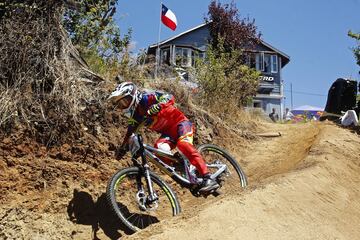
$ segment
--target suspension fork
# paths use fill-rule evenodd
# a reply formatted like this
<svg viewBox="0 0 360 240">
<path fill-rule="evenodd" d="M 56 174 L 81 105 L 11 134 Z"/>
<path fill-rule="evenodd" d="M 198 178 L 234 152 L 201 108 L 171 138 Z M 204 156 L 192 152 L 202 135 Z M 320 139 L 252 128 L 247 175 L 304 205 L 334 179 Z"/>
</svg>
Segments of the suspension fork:
<svg viewBox="0 0 360 240">
<path fill-rule="evenodd" d="M 144 171 L 144 175 L 146 182 L 148 193 L 149 195 L 148 200 L 151 202 L 158 200 L 158 198 L 155 193 L 153 189 L 153 187 L 150 175 L 149 165 L 146 163 L 143 170 Z"/>
<path fill-rule="evenodd" d="M 142 137 L 139 137 L 140 149 L 141 156 L 142 162 L 142 169 L 145 179 L 149 196 L 148 195 L 148 199 L 151 203 L 159 199 L 158 198 L 155 193 L 153 189 L 153 187 L 150 175 L 150 170 L 149 165 L 145 156 L 145 150 L 143 145 L 143 141 Z"/>
</svg>

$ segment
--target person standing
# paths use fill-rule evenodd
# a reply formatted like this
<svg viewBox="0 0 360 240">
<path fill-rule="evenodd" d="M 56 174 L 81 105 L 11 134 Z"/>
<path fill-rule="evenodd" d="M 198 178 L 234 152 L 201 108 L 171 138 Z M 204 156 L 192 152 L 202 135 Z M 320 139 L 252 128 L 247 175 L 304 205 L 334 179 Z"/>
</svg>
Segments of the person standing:
<svg viewBox="0 0 360 240">
<path fill-rule="evenodd" d="M 270 119 L 274 122 L 277 122 L 279 119 L 279 117 L 277 113 L 276 112 L 275 108 L 272 108 L 272 111 L 269 115 Z"/>
<path fill-rule="evenodd" d="M 293 113 L 288 109 L 290 108 L 286 108 L 284 115 L 285 121 L 288 122 L 286 121 L 291 121 L 294 117 Z"/>
</svg>

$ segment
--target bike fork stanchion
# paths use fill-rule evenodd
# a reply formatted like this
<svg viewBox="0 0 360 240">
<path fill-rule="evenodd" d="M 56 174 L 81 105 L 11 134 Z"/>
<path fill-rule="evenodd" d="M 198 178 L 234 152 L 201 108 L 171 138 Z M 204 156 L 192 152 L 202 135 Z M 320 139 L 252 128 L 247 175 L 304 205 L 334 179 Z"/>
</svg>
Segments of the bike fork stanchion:
<svg viewBox="0 0 360 240">
<path fill-rule="evenodd" d="M 148 164 L 145 164 L 144 167 L 144 173 L 145 177 L 148 190 L 149 194 L 149 200 L 152 202 L 157 200 L 157 196 L 155 196 L 153 189 L 151 180 L 150 175 L 149 167 Z"/>
<path fill-rule="evenodd" d="M 151 203 L 157 200 L 158 200 L 154 193 L 151 180 L 149 166 L 147 162 L 147 160 L 145 156 L 145 151 L 142 137 L 140 136 L 139 135 L 139 140 L 140 150 L 143 168 L 144 174 L 146 181 L 147 186 L 149 195 L 149 199 Z"/>
</svg>

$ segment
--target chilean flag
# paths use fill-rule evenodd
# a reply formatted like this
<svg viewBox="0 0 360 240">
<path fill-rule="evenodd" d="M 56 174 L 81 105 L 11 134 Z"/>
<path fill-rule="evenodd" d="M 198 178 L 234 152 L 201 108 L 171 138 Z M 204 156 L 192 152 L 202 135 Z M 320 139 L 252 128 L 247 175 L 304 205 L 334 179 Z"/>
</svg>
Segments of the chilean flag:
<svg viewBox="0 0 360 240">
<path fill-rule="evenodd" d="M 162 23 L 174 31 L 176 29 L 177 25 L 177 20 L 175 14 L 169 9 L 164 5 L 162 3 L 162 8 L 161 19 Z"/>
</svg>

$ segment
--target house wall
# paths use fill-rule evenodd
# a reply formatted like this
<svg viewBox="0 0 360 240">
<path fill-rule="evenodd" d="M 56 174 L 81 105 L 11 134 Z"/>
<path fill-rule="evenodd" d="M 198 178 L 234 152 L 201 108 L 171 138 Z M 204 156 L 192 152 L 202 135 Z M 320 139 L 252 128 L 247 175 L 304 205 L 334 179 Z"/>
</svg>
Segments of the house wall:
<svg viewBox="0 0 360 240">
<path fill-rule="evenodd" d="M 280 119 L 282 119 L 284 110 L 282 102 L 282 99 L 274 98 L 269 98 L 264 96 L 258 97 L 261 95 L 254 97 L 253 101 L 257 103 L 258 106 L 260 102 L 261 104 L 261 108 L 266 114 L 267 115 L 272 112 L 272 109 L 275 108 L 275 111 L 278 115 Z"/>
<path fill-rule="evenodd" d="M 273 107 L 281 120 L 283 116 L 284 107 L 283 102 L 284 96 L 282 84 L 282 77 L 281 73 L 282 69 L 282 60 L 281 55 L 269 48 L 263 45 L 257 45 L 255 52 L 273 55 L 277 55 L 277 60 L 278 70 L 276 73 L 270 72 L 261 72 L 261 78 L 258 90 L 258 94 L 254 97 L 254 101 L 253 105 L 257 105 L 258 107 L 260 101 L 261 108 L 267 115 L 272 112 Z M 262 92 L 267 90 L 269 91 L 265 94 Z"/>
<path fill-rule="evenodd" d="M 256 52 L 263 52 L 266 54 L 277 55 L 278 72 L 277 73 L 273 73 L 269 72 L 270 73 L 261 72 L 261 76 L 266 77 L 262 79 L 269 79 L 273 78 L 273 81 L 267 81 L 261 80 L 260 85 L 260 87 L 263 86 L 269 87 L 270 84 L 273 88 L 272 93 L 282 94 L 281 93 L 281 87 L 280 89 L 281 81 L 281 56 L 275 52 L 271 49 L 267 48 L 267 47 L 262 45 L 258 45 L 257 47 L 256 45 Z"/>
</svg>

